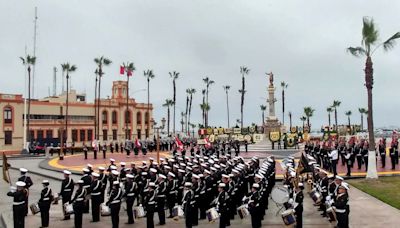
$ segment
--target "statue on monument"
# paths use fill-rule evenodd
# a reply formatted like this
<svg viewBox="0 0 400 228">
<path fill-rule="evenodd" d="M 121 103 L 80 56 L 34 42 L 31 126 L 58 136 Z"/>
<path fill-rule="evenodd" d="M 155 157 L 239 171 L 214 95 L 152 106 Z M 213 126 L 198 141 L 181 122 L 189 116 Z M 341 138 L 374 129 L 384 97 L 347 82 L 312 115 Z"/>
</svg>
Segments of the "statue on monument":
<svg viewBox="0 0 400 228">
<path fill-rule="evenodd" d="M 268 73 L 265 74 L 269 76 L 270 86 L 273 87 L 274 76 L 272 72 Z"/>
</svg>

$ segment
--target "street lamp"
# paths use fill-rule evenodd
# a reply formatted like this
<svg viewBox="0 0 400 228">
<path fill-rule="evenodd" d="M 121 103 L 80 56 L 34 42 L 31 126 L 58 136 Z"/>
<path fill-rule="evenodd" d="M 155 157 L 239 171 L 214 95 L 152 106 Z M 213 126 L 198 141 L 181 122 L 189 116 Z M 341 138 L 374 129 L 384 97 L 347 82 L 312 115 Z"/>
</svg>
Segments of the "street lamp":
<svg viewBox="0 0 400 228">
<path fill-rule="evenodd" d="M 163 117 L 161 120 L 162 125 L 158 127 L 155 127 L 153 128 L 157 130 L 157 160 L 158 164 L 160 161 L 160 157 L 159 153 L 160 151 L 160 147 L 159 140 L 160 142 L 159 130 L 162 129 L 160 130 L 164 129 L 166 121 L 167 120 Z M 158 125 L 156 124 L 158 123 L 154 123 L 154 126 Z"/>
</svg>

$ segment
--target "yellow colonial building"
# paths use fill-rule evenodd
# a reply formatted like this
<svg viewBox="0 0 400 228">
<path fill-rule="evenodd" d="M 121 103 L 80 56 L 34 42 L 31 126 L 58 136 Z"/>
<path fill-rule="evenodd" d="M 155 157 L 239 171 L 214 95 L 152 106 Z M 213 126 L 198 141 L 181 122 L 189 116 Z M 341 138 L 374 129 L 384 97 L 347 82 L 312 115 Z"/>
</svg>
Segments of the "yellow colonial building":
<svg viewBox="0 0 400 228">
<path fill-rule="evenodd" d="M 153 119 L 152 117 L 153 107 L 151 103 L 148 108 L 147 103 L 137 103 L 134 98 L 127 99 L 127 81 L 114 81 L 112 87 L 112 98 L 100 99 L 99 106 L 99 141 L 103 143 L 120 142 L 124 142 L 126 139 L 125 135 L 127 126 L 128 139 L 140 139 L 153 138 Z M 66 98 L 67 94 L 64 93 L 59 96 L 45 97 L 47 98 L 31 100 L 30 123 L 30 138 L 34 141 L 38 142 L 59 141 L 62 131 L 65 138 L 65 124 Z M 8 153 L 18 153 L 23 149 L 24 143 L 24 99 L 22 95 L 18 94 L 0 94 L 0 151 L 4 151 Z M 95 103 L 86 103 L 86 96 L 71 90 L 68 95 L 69 102 L 68 109 L 68 142 L 80 146 L 84 143 L 89 146 L 94 139 L 96 118 L 95 111 Z"/>
</svg>

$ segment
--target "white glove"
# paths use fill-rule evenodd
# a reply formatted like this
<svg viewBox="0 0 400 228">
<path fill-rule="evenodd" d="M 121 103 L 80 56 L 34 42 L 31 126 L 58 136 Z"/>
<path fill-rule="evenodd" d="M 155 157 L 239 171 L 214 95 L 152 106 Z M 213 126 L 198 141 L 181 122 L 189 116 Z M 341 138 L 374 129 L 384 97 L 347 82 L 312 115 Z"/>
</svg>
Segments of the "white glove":
<svg viewBox="0 0 400 228">
<path fill-rule="evenodd" d="M 290 199 L 289 199 L 288 203 L 292 205 L 293 205 L 294 201 L 292 198 Z"/>
</svg>

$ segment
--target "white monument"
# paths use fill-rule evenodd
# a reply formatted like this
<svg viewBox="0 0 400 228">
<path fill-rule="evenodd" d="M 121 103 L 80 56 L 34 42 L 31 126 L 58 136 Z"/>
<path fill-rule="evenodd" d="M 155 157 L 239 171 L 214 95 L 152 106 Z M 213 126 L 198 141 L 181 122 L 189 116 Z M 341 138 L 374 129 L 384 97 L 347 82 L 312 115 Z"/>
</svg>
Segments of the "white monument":
<svg viewBox="0 0 400 228">
<path fill-rule="evenodd" d="M 265 74 L 270 77 L 269 78 L 269 85 L 267 89 L 268 91 L 268 97 L 267 102 L 269 106 L 269 110 L 268 115 L 265 122 L 264 130 L 267 135 L 272 131 L 272 132 L 276 132 L 281 131 L 281 125 L 276 116 L 275 111 L 275 104 L 277 100 L 275 97 L 275 91 L 276 89 L 273 83 L 274 81 L 274 76 L 272 72 Z"/>
</svg>

